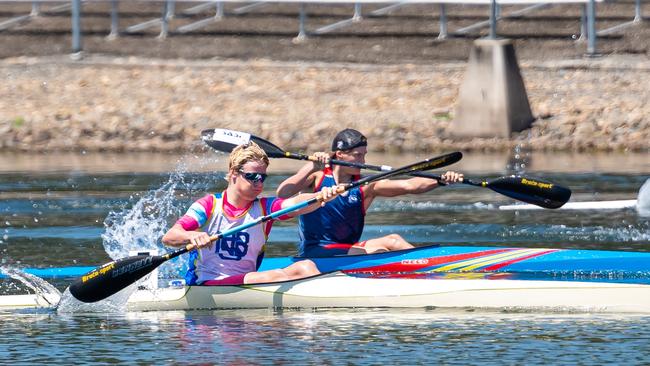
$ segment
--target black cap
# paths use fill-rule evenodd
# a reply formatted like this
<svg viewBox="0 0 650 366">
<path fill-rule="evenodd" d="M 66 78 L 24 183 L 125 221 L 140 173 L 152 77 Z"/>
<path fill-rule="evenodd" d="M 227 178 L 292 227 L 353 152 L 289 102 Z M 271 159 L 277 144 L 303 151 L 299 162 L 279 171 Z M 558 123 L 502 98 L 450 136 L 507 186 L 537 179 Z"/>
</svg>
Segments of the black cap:
<svg viewBox="0 0 650 366">
<path fill-rule="evenodd" d="M 352 129 L 346 129 L 339 132 L 335 137 L 332 143 L 332 151 L 343 150 L 343 151 L 352 149 L 358 147 L 363 146 L 367 146 L 367 138 L 363 134 L 356 130 Z"/>
</svg>

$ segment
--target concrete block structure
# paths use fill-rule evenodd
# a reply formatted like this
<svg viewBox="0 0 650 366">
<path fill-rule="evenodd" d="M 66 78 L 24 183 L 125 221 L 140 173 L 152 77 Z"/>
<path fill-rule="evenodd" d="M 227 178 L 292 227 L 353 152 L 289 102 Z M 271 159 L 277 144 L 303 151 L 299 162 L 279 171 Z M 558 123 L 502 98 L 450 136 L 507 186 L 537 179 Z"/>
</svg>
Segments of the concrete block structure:
<svg viewBox="0 0 650 366">
<path fill-rule="evenodd" d="M 455 121 L 454 135 L 461 137 L 509 137 L 512 132 L 518 132 L 529 128 L 534 119 L 531 110 L 523 80 L 521 76 L 512 41 L 505 39 L 477 39 L 471 51 L 465 76 L 460 88 Z"/>
</svg>

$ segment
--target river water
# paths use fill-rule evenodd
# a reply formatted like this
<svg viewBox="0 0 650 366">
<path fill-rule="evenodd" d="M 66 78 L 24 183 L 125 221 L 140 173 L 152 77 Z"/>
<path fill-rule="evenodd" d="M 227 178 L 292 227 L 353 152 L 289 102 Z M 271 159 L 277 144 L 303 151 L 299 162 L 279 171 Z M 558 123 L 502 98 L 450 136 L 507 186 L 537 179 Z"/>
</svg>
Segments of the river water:
<svg viewBox="0 0 650 366">
<path fill-rule="evenodd" d="M 492 363 L 507 364 L 649 364 L 650 316 L 422 309 L 412 310 L 363 309 L 299 311 L 247 310 L 131 313 L 106 311 L 67 313 L 49 307 L 35 310 L 0 311 L 0 352 L 7 363 L 29 364 L 78 362 L 82 363 L 179 364 L 348 364 L 352 365 Z M 92 266 L 129 255 L 129 251 L 144 248 L 162 250 L 158 238 L 193 199 L 224 188 L 225 157 L 206 151 L 188 156 L 153 154 L 54 154 L 44 155 L 0 154 L 0 271 L 14 274 L 15 279 L 0 279 L 0 295 L 34 292 L 52 285 L 62 292 L 72 279 L 42 279 L 19 276 L 23 267 Z M 375 201 L 367 216 L 366 238 L 396 232 L 417 245 L 425 243 L 650 251 L 650 219 L 633 209 L 611 210 L 568 210 L 502 211 L 498 207 L 515 202 L 490 190 L 458 184 L 415 196 L 405 196 Z M 585 155 L 514 153 L 505 154 L 469 154 L 454 168 L 477 180 L 519 172 L 572 188 L 572 201 L 615 200 L 635 199 L 642 184 L 650 177 L 650 156 L 646 154 Z M 270 237 L 267 256 L 292 255 L 295 251 L 295 221 L 276 223 Z M 266 186 L 269 194 L 300 162 L 273 160 Z M 429 156 L 420 155 L 370 155 L 368 163 L 400 166 Z M 161 267 L 161 277 L 175 277 L 186 266 L 182 259 Z"/>
</svg>

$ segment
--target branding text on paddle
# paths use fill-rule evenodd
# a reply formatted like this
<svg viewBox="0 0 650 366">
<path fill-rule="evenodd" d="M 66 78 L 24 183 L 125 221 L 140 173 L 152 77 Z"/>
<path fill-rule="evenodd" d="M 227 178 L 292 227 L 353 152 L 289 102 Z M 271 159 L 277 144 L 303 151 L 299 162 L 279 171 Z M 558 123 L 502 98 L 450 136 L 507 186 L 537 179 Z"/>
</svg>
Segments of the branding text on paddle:
<svg viewBox="0 0 650 366">
<path fill-rule="evenodd" d="M 204 130 L 201 135 L 202 140 L 215 149 L 221 150 L 232 151 L 233 148 L 237 146 L 249 143 L 251 140 L 251 135 L 247 133 L 232 130 L 220 129 L 214 129 L 212 130 Z"/>
</svg>

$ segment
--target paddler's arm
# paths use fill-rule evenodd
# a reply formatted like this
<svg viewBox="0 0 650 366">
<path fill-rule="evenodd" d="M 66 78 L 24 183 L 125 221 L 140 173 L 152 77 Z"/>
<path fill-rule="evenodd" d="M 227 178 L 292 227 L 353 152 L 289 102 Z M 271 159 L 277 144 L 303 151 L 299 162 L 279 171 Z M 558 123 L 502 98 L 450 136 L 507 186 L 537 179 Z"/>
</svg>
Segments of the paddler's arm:
<svg viewBox="0 0 650 366">
<path fill-rule="evenodd" d="M 406 194 L 415 194 L 424 193 L 440 186 L 440 182 L 438 180 L 434 179 L 419 177 L 402 180 L 390 180 L 386 179 L 371 184 L 364 188 L 364 193 L 365 197 L 393 197 Z M 441 182 L 447 185 L 461 182 L 463 178 L 463 174 L 451 171 L 449 171 L 441 176 Z"/>
<path fill-rule="evenodd" d="M 173 247 L 181 247 L 185 246 L 189 243 L 194 244 L 198 247 L 203 247 L 211 245 L 210 237 L 207 233 L 200 231 L 191 231 L 185 230 L 181 224 L 177 223 L 163 236 L 161 240 L 165 245 Z"/>
<path fill-rule="evenodd" d="M 166 233 L 161 240 L 165 245 L 175 247 L 182 247 L 189 243 L 197 245 L 199 247 L 204 247 L 210 245 L 209 235 L 201 231 L 197 231 L 200 227 L 204 225 L 209 216 L 207 213 L 211 212 L 214 201 L 213 196 L 208 194 L 193 203 L 187 211 Z"/>
<path fill-rule="evenodd" d="M 315 197 L 320 196 L 322 199 L 306 207 L 296 211 L 291 212 L 286 215 L 288 217 L 294 217 L 312 212 L 323 206 L 328 202 L 335 198 L 338 195 L 337 190 L 338 187 L 324 187 L 320 192 L 314 193 L 302 193 L 293 197 L 283 200 L 281 206 L 282 209 L 293 206 L 297 204 L 311 199 Z"/>
<path fill-rule="evenodd" d="M 313 186 L 315 181 L 319 173 L 330 160 L 330 155 L 323 152 L 318 152 L 313 154 L 313 156 L 317 157 L 319 161 L 311 161 L 304 165 L 297 173 L 283 181 L 278 187 L 276 191 L 276 195 L 281 198 L 286 198 L 291 197 L 298 193 L 309 190 L 307 189 Z"/>
</svg>

